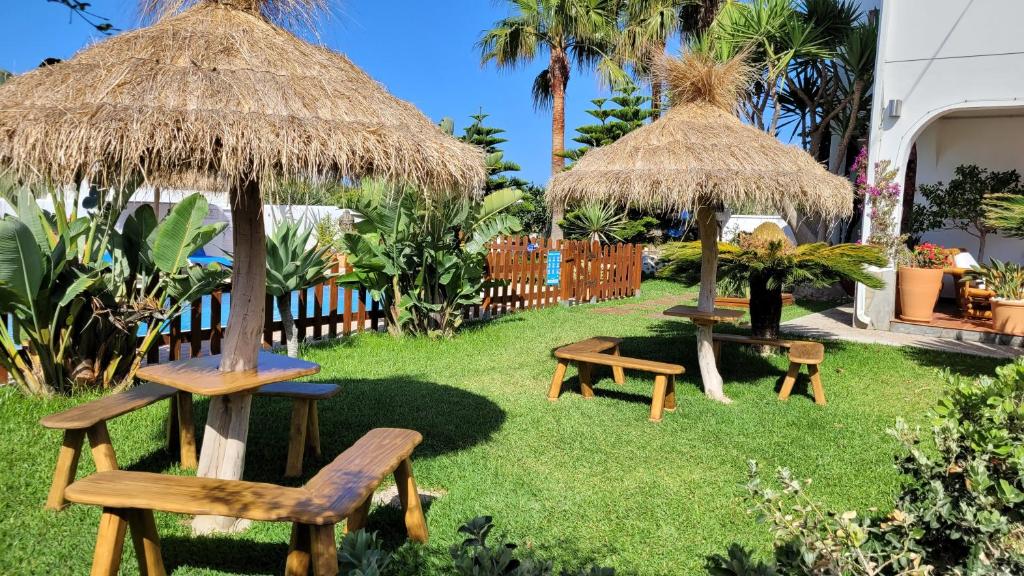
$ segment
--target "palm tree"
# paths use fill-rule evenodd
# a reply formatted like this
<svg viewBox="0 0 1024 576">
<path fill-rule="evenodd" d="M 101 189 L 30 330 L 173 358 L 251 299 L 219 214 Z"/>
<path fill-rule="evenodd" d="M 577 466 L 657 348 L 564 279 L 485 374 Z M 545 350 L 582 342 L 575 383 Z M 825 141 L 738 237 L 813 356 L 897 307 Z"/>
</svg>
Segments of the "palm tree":
<svg viewBox="0 0 1024 576">
<path fill-rule="evenodd" d="M 549 65 L 535 78 L 533 89 L 534 103 L 539 108 L 552 107 L 552 120 L 551 169 L 553 175 L 565 169 L 564 147 L 565 143 L 565 94 L 573 64 L 581 68 L 599 67 L 608 76 L 619 76 L 616 65 L 608 55 L 617 32 L 616 23 L 620 0 L 507 0 L 513 10 L 511 15 L 496 22 L 491 30 L 486 30 L 478 42 L 483 65 L 492 62 L 500 69 L 508 69 L 526 65 L 547 52 Z M 561 239 L 563 235 L 558 223 L 563 218 L 564 208 L 556 205 L 552 211 L 552 239 Z"/>
<path fill-rule="evenodd" d="M 692 4 L 694 0 L 628 0 L 624 10 L 624 20 L 620 43 L 620 53 L 624 59 L 630 61 L 637 76 L 648 80 L 651 86 L 652 109 L 655 113 L 652 117 L 652 121 L 660 115 L 662 100 L 662 83 L 652 75 L 652 65 L 655 57 L 665 53 L 669 39 L 684 29 L 681 14 L 684 6 Z"/>
</svg>

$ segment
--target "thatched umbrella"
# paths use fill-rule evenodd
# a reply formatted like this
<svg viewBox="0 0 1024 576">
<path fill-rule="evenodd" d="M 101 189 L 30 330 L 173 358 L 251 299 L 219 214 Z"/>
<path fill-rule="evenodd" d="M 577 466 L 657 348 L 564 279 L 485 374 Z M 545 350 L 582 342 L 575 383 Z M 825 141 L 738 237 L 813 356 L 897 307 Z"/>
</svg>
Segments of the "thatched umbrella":
<svg viewBox="0 0 1024 576">
<path fill-rule="evenodd" d="M 221 371 L 254 369 L 264 324 L 265 246 L 261 195 L 282 179 L 384 177 L 436 194 L 475 194 L 486 179 L 483 153 L 446 135 L 413 106 L 394 97 L 342 55 L 300 39 L 283 27 L 314 13 L 326 0 L 143 0 L 143 6 L 155 15 L 155 24 L 91 45 L 69 60 L 10 79 L 0 89 L 0 162 L 24 178 L 56 185 L 84 180 L 114 187 L 141 175 L 149 185 L 164 186 L 216 183 L 231 192 L 234 250 L 230 327 L 225 338 Z M 202 452 L 218 455 L 200 462 L 200 475 L 233 478 L 241 477 L 250 397 L 238 398 L 217 398 L 212 405 Z"/>
<path fill-rule="evenodd" d="M 632 132 L 612 144 L 590 150 L 572 169 L 551 178 L 548 202 L 569 203 L 584 201 L 614 202 L 636 208 L 675 213 L 685 209 L 695 212 L 703 251 L 698 308 L 705 313 L 714 310 L 718 253 L 716 210 L 724 206 L 752 205 L 777 210 L 789 204 L 831 220 L 851 213 L 853 194 L 850 182 L 829 173 L 801 149 L 785 145 L 764 132 L 742 123 L 735 114 L 740 94 L 749 86 L 749 75 L 742 57 L 721 64 L 701 55 L 690 53 L 679 59 L 664 58 L 659 66 L 662 79 L 668 86 L 672 108 L 658 120 Z M 712 351 L 712 326 L 701 325 L 698 334 L 698 359 L 707 396 L 727 402 Z"/>
</svg>

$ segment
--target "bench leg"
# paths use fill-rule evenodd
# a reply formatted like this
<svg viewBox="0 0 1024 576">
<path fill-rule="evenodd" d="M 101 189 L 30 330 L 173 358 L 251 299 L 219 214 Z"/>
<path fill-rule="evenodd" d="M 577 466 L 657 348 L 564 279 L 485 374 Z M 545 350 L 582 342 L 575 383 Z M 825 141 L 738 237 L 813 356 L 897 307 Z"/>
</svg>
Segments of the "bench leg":
<svg viewBox="0 0 1024 576">
<path fill-rule="evenodd" d="M 665 411 L 673 412 L 677 409 L 675 393 L 675 376 L 667 376 L 668 380 L 664 407 Z"/>
<path fill-rule="evenodd" d="M 625 381 L 625 375 L 624 368 L 620 366 L 613 366 L 612 370 L 614 382 L 618 385 L 624 385 Z M 617 344 L 612 351 L 613 356 L 621 356 L 620 348 Z"/>
<path fill-rule="evenodd" d="M 337 555 L 337 545 L 335 541 L 335 532 L 334 525 L 311 526 L 311 539 L 313 572 L 313 576 L 336 576 L 339 572 L 339 567 Z"/>
<path fill-rule="evenodd" d="M 91 450 L 97 471 L 109 471 L 118 469 L 116 458 L 110 439 L 108 430 L 105 421 L 101 421 L 88 429 L 87 434 L 91 446 Z"/>
<path fill-rule="evenodd" d="M 411 460 L 407 458 L 401 462 L 394 472 L 394 476 L 401 504 L 404 514 L 406 527 L 409 538 L 420 543 L 426 543 L 428 539 L 428 531 L 420 499 L 413 474 Z"/>
<path fill-rule="evenodd" d="M 118 576 L 123 550 L 124 539 L 127 526 L 125 510 L 108 508 L 104 508 L 100 520 L 91 572 L 91 576 Z"/>
<path fill-rule="evenodd" d="M 67 506 L 64 496 L 64 491 L 67 486 L 74 481 L 85 434 L 85 430 L 66 430 L 59 453 L 53 479 L 45 507 L 50 510 L 60 510 Z"/>
<path fill-rule="evenodd" d="M 659 423 L 662 419 L 665 403 L 668 384 L 668 377 L 664 375 L 656 375 L 655 379 L 650 416 L 650 421 Z"/>
<path fill-rule="evenodd" d="M 311 526 L 298 523 L 293 523 L 288 555 L 286 561 L 285 576 L 308 576 L 311 562 Z"/>
<path fill-rule="evenodd" d="M 166 444 L 166 450 L 170 455 L 180 454 L 180 429 L 178 411 L 178 404 L 176 398 L 176 394 L 168 399 L 168 403 L 169 407 L 165 430 Z"/>
<path fill-rule="evenodd" d="M 819 367 L 818 365 L 808 365 L 808 370 L 813 390 L 816 405 L 817 404 L 823 406 L 827 404 L 824 389 L 821 381 Z"/>
<path fill-rule="evenodd" d="M 556 401 L 559 397 L 567 366 L 567 361 L 559 360 L 549 389 L 548 400 L 552 401 Z"/>
<path fill-rule="evenodd" d="M 712 345 L 714 358 L 717 366 L 720 362 L 722 342 L 718 341 L 713 341 Z"/>
<path fill-rule="evenodd" d="M 172 399 L 172 403 L 176 408 L 178 435 L 180 446 L 180 465 L 182 469 L 193 470 L 197 468 L 197 455 L 192 396 L 189 392 L 178 391 Z"/>
<path fill-rule="evenodd" d="M 307 423 L 306 445 L 311 450 L 313 455 L 318 458 L 322 456 L 318 416 L 318 408 L 316 400 L 310 400 Z"/>
<path fill-rule="evenodd" d="M 294 399 L 293 406 L 285 477 L 301 477 L 308 422 L 309 408 L 309 401 L 305 399 Z"/>
<path fill-rule="evenodd" d="M 368 517 L 374 495 L 372 493 L 346 518 L 345 533 L 355 532 L 366 527 L 368 521 Z"/>
<path fill-rule="evenodd" d="M 578 376 L 580 384 L 582 397 L 590 399 L 594 397 L 593 385 L 592 381 L 593 367 L 590 363 L 578 362 Z"/>
<path fill-rule="evenodd" d="M 155 521 L 152 510 L 128 510 L 128 521 L 141 576 L 167 576 L 162 557 L 159 537 L 156 528 Z"/>
<path fill-rule="evenodd" d="M 779 400 L 787 400 L 791 393 L 800 369 L 800 364 L 794 362 L 790 362 L 787 374 L 784 379 L 782 387 L 779 394 Z"/>
</svg>

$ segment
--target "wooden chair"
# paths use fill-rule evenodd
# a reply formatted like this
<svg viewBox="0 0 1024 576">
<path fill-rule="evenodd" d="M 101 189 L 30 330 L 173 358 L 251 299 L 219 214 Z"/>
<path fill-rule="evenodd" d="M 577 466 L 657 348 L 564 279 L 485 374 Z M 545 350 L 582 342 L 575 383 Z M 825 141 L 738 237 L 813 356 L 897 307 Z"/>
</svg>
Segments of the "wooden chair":
<svg viewBox="0 0 1024 576">
<path fill-rule="evenodd" d="M 84 438 L 88 437 L 97 471 L 117 470 L 118 466 L 106 424 L 109 420 L 165 399 L 171 399 L 171 417 L 168 422 L 169 428 L 168 443 L 172 451 L 180 451 L 180 463 L 182 468 L 193 469 L 197 466 L 191 395 L 162 385 L 149 383 L 140 385 L 125 392 L 109 395 L 42 418 L 39 422 L 43 427 L 65 431 L 63 440 L 45 507 L 52 510 L 62 510 L 67 504 L 64 497 L 65 488 L 75 479 Z"/>
<path fill-rule="evenodd" d="M 624 370 L 629 368 L 654 374 L 655 379 L 650 416 L 651 422 L 660 422 L 665 411 L 676 411 L 675 388 L 675 377 L 684 373 L 684 367 L 677 365 L 620 356 L 619 347 L 621 340 L 607 337 L 596 337 L 560 348 L 554 352 L 558 362 L 548 395 L 550 401 L 558 400 L 568 363 L 574 361 L 577 365 L 583 398 L 593 398 L 593 366 L 608 366 L 612 368 L 615 384 L 623 385 L 625 379 Z"/>
<path fill-rule="evenodd" d="M 284 477 L 301 477 L 305 448 L 309 447 L 317 458 L 321 456 L 321 450 L 317 401 L 331 398 L 340 391 L 340 387 L 334 384 L 326 384 L 290 381 L 264 385 L 254 395 L 266 397 L 284 397 L 293 399 L 293 406 L 290 429 L 288 453 Z"/>
<path fill-rule="evenodd" d="M 789 354 L 790 365 L 779 394 L 779 400 L 787 400 L 791 393 L 801 366 L 806 364 L 812 385 L 815 403 L 822 406 L 826 405 L 826 398 L 819 371 L 819 366 L 824 358 L 824 347 L 821 343 L 813 342 L 795 342 L 790 346 Z"/>
<path fill-rule="evenodd" d="M 400 429 L 373 429 L 301 487 L 286 487 L 264 483 L 164 475 L 144 472 L 114 471 L 99 472 L 72 484 L 64 491 L 69 501 L 102 507 L 92 568 L 92 576 L 115 576 L 119 572 L 126 530 L 130 529 L 141 573 L 149 576 L 166 575 L 160 544 L 153 517 L 153 510 L 192 515 L 222 515 L 261 521 L 292 523 L 292 534 L 284 572 L 287 576 L 307 576 L 311 567 L 315 576 L 334 576 L 339 572 L 334 526 L 347 518 L 346 530 L 357 530 L 365 526 L 374 491 L 388 474 L 394 474 L 409 538 L 424 543 L 429 537 L 412 470 L 411 454 L 423 437 L 416 431 Z"/>
</svg>

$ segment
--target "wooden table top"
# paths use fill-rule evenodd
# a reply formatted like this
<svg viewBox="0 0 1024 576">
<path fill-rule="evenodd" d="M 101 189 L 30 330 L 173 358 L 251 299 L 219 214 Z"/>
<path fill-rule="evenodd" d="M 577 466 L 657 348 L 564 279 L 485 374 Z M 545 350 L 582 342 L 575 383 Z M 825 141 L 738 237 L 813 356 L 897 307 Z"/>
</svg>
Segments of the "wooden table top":
<svg viewBox="0 0 1024 576">
<path fill-rule="evenodd" d="M 737 322 L 744 316 L 744 312 L 739 310 L 721 308 L 717 308 L 712 312 L 707 312 L 699 310 L 696 306 L 678 305 L 665 310 L 663 314 L 667 316 L 681 317 L 690 319 L 697 323 Z"/>
<path fill-rule="evenodd" d="M 321 367 L 316 363 L 265 352 L 259 352 L 257 369 L 237 372 L 221 372 L 219 368 L 221 355 L 206 356 L 162 364 L 147 366 L 138 371 L 137 376 L 144 380 L 161 384 L 191 393 L 209 396 L 218 396 L 253 390 L 267 384 L 290 380 L 318 373 Z"/>
</svg>

